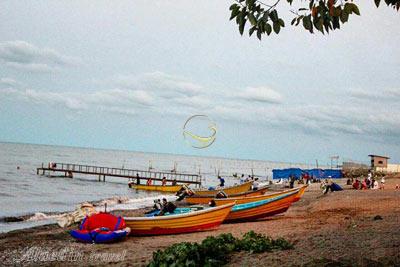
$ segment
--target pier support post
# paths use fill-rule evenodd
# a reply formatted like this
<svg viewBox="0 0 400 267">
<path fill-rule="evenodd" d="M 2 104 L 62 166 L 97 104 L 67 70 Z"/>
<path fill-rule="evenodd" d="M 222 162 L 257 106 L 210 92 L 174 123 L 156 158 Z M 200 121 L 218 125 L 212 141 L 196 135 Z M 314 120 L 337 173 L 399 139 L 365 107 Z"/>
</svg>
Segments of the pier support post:
<svg viewBox="0 0 400 267">
<path fill-rule="evenodd" d="M 100 183 L 101 179 L 101 175 L 99 175 L 98 180 Z"/>
</svg>

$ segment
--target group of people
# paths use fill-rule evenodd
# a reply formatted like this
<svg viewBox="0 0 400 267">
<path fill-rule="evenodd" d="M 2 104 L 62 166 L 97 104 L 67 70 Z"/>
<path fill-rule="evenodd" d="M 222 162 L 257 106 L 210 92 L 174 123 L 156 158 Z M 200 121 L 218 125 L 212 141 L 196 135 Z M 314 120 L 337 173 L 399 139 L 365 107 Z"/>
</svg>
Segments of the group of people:
<svg viewBox="0 0 400 267">
<path fill-rule="evenodd" d="M 167 213 L 172 213 L 175 211 L 176 207 L 176 205 L 171 202 L 167 201 L 166 198 L 162 198 L 162 203 L 160 199 L 154 200 L 153 210 L 150 211 L 145 214 L 149 214 L 152 213 L 159 211 L 158 213 L 155 213 L 154 217 L 155 216 L 162 216 L 166 214 Z"/>
<path fill-rule="evenodd" d="M 380 185 L 379 186 L 379 182 L 373 177 L 371 172 L 369 172 L 367 178 L 362 179 L 362 177 L 360 180 L 358 179 L 349 178 L 347 181 L 347 185 L 352 185 L 353 188 L 357 190 L 361 190 L 372 189 L 374 190 L 379 189 L 384 189 L 385 187 L 385 177 L 384 175 L 381 179 Z"/>
<path fill-rule="evenodd" d="M 148 186 L 153 185 L 153 178 L 149 177 L 151 178 L 144 178 L 147 179 L 146 184 Z M 167 184 L 167 180 L 165 176 L 164 176 L 161 181 L 161 185 L 164 186 L 168 185 Z M 140 179 L 139 174 L 137 174 L 136 177 L 136 184 L 139 185 L 140 185 L 140 183 L 141 177 Z M 177 185 L 177 180 L 175 179 L 174 178 L 171 182 L 171 184 L 172 186 Z"/>
</svg>

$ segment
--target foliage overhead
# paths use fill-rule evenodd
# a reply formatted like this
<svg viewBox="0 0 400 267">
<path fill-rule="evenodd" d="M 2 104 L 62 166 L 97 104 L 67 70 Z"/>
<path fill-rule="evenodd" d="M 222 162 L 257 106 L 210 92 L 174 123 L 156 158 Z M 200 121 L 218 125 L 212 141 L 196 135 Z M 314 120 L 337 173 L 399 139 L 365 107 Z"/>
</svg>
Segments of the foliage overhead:
<svg viewBox="0 0 400 267">
<path fill-rule="evenodd" d="M 297 26 L 301 24 L 305 29 L 311 33 L 318 31 L 323 34 L 340 28 L 342 24 L 348 22 L 350 15 L 360 15 L 360 11 L 357 5 L 351 0 L 307 0 L 303 1 L 297 1 L 302 3 L 306 2 L 309 4 L 289 11 L 296 16 L 292 19 L 291 24 Z M 279 33 L 281 28 L 285 27 L 285 22 L 279 15 L 277 8 L 278 4 L 281 0 L 273 0 L 273 3 L 266 3 L 265 1 L 253 0 L 236 0 L 230 7 L 231 15 L 229 20 L 236 20 L 240 34 L 243 35 L 247 21 L 249 34 L 251 36 L 255 33 L 259 40 L 265 34 L 269 36 L 272 32 Z M 400 0 L 383 0 L 387 5 L 397 10 L 400 10 Z M 286 0 L 291 7 L 295 0 Z M 379 7 L 381 0 L 374 0 L 377 7 Z"/>
<path fill-rule="evenodd" d="M 175 244 L 167 248 L 163 251 L 159 250 L 153 253 L 153 258 L 148 267 L 179 266 L 220 266 L 229 262 L 229 254 L 236 251 L 247 251 L 251 253 L 258 253 L 275 250 L 285 250 L 293 248 L 293 245 L 284 239 L 283 238 L 273 239 L 264 235 L 255 233 L 253 230 L 245 234 L 244 234 L 242 239 L 237 239 L 231 234 L 221 234 L 217 237 L 209 236 L 200 243 L 196 243 L 184 242 Z"/>
</svg>

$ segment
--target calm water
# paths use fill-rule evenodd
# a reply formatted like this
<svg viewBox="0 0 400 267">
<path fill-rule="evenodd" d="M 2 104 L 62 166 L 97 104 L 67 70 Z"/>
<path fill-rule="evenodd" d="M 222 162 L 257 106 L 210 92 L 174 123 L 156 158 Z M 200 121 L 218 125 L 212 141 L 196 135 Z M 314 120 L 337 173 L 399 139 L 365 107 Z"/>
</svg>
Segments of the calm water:
<svg viewBox="0 0 400 267">
<path fill-rule="evenodd" d="M 264 179 L 270 179 L 273 168 L 280 168 L 299 165 L 290 165 L 286 163 L 276 163 L 272 162 L 199 157 L 178 155 L 95 149 L 8 143 L 0 143 L 0 218 L 4 217 L 25 215 L 40 212 L 44 213 L 70 211 L 78 204 L 85 201 L 99 200 L 116 196 L 125 196 L 132 199 L 130 208 L 136 208 L 151 203 L 157 194 L 133 190 L 128 188 L 126 179 L 114 179 L 107 177 L 107 183 L 96 182 L 97 177 L 75 175 L 74 179 L 49 177 L 36 175 L 36 168 L 47 162 L 60 162 L 104 166 L 121 168 L 121 167 L 146 170 L 150 165 L 156 170 L 172 170 L 175 163 L 179 172 L 197 173 L 201 170 L 204 185 L 217 185 L 216 175 L 218 171 L 226 177 L 236 173 L 251 174 L 253 168 L 254 174 Z M 42 224 L 43 222 L 30 221 L 18 223 L 0 223 L 0 232 Z M 228 185 L 239 181 L 232 177 L 226 179 Z"/>
</svg>

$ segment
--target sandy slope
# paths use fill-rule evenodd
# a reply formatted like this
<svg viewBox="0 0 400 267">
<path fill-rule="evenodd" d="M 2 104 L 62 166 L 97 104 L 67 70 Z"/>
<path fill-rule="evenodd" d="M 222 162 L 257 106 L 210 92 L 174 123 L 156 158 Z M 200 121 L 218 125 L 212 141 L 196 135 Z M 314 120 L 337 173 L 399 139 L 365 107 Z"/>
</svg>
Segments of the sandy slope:
<svg viewBox="0 0 400 267">
<path fill-rule="evenodd" d="M 146 264 L 151 258 L 153 251 L 164 248 L 174 243 L 184 241 L 202 241 L 206 236 L 229 232 L 237 236 L 251 230 L 276 237 L 282 236 L 295 243 L 295 249 L 287 251 L 280 251 L 260 254 L 238 253 L 232 255 L 230 265 L 235 266 L 349 266 L 400 266 L 400 190 L 391 189 L 396 183 L 400 184 L 400 179 L 387 179 L 386 190 L 376 190 L 360 191 L 348 190 L 322 195 L 317 184 L 310 185 L 302 200 L 294 204 L 285 214 L 261 221 L 236 224 L 224 224 L 218 230 L 198 233 L 169 236 L 147 237 L 130 237 L 123 242 L 114 244 L 104 245 L 80 244 L 71 239 L 66 230 L 53 226 L 45 226 L 29 229 L 16 231 L 0 235 L 0 259 L 3 264 L 12 264 L 14 259 L 19 263 L 30 265 L 77 265 L 81 266 L 94 265 L 104 265 L 111 263 L 117 266 L 141 266 Z M 70 258 L 60 258 L 56 261 L 39 262 L 36 258 L 30 255 L 34 249 L 44 252 L 59 252 L 67 248 Z M 119 258 L 107 258 L 108 253 L 121 253 Z M 374 220 L 375 215 L 380 215 L 383 220 Z"/>
</svg>

